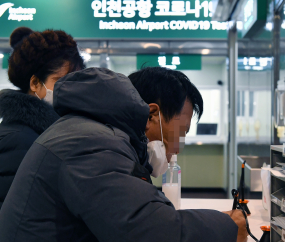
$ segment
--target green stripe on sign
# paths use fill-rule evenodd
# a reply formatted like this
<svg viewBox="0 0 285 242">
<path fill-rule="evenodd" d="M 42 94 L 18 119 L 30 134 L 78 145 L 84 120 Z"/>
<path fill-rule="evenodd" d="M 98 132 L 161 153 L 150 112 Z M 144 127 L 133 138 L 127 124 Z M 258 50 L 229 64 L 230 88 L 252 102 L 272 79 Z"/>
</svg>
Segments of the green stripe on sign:
<svg viewBox="0 0 285 242">
<path fill-rule="evenodd" d="M 2 68 L 4 69 L 8 69 L 8 62 L 10 55 L 9 53 L 4 53 L 4 56 L 2 60 Z"/>
</svg>

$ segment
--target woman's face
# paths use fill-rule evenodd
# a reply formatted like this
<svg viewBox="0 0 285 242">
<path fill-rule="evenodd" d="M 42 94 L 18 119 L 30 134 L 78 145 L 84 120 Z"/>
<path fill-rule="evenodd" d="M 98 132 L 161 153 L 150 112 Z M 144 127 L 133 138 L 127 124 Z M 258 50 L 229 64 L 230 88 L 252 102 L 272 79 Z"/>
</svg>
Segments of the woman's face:
<svg viewBox="0 0 285 242">
<path fill-rule="evenodd" d="M 69 73 L 70 64 L 67 60 L 58 70 L 51 74 L 47 77 L 44 83 L 45 84 L 46 88 L 44 87 L 44 86 L 40 80 L 38 80 L 38 78 L 34 76 L 31 78 L 30 85 L 30 90 L 29 94 L 37 96 L 35 95 L 37 94 L 40 99 L 43 99 L 46 95 L 46 89 L 47 87 L 47 89 L 53 90 L 54 88 L 55 83 L 62 77 Z"/>
</svg>

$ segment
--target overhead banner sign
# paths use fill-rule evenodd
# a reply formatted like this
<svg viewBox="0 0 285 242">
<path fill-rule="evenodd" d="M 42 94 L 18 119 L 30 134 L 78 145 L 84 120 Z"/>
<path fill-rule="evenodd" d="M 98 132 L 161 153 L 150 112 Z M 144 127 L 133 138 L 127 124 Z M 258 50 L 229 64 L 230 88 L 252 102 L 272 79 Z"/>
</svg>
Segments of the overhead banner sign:
<svg viewBox="0 0 285 242">
<path fill-rule="evenodd" d="M 166 1 L 154 0 L 59 0 L 40 1 L 38 0 L 14 0 L 10 2 L 0 0 L 0 37 L 9 37 L 14 28 L 24 26 L 41 31 L 48 28 L 57 29 L 61 29 L 69 33 L 76 38 L 92 38 L 117 39 L 121 38 L 138 39 L 161 39 L 166 38 L 171 39 L 208 38 L 212 39 L 223 38 L 227 38 L 227 22 L 220 23 L 215 21 L 211 21 L 212 11 L 212 2 L 208 0 L 168 0 Z"/>
<path fill-rule="evenodd" d="M 254 37 L 258 32 L 262 30 L 265 25 L 267 17 L 267 15 L 266 0 L 244 0 L 241 14 L 243 25 L 242 33 L 242 37 L 249 38 Z"/>
<path fill-rule="evenodd" d="M 202 68 L 202 64 L 201 55 L 191 54 L 184 54 L 174 55 L 168 54 L 164 55 L 150 54 L 137 54 L 137 68 L 138 70 L 142 68 L 143 67 L 154 67 L 159 66 L 164 67 L 175 70 L 201 70 Z"/>
<path fill-rule="evenodd" d="M 270 57 L 238 57 L 238 70 L 244 71 L 242 70 L 249 71 L 262 71 L 271 70 L 272 68 L 272 58 Z"/>
</svg>

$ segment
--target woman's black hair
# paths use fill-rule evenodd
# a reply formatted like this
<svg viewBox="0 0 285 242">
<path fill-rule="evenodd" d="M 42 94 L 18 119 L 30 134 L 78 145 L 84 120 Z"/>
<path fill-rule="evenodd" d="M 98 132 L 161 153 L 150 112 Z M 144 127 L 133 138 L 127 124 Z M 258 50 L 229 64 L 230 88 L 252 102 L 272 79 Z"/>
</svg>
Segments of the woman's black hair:
<svg viewBox="0 0 285 242">
<path fill-rule="evenodd" d="M 147 104 L 154 103 L 158 104 L 167 122 L 168 122 L 176 115 L 180 114 L 184 105 L 186 98 L 192 103 L 194 112 L 195 112 L 199 120 L 202 115 L 203 111 L 203 100 L 201 95 L 197 88 L 192 84 L 187 76 L 181 72 L 169 69 L 162 67 L 147 67 L 128 75 L 129 78 L 139 93 L 142 98 Z"/>
<path fill-rule="evenodd" d="M 30 78 L 34 75 L 44 82 L 49 75 L 57 71 L 64 63 L 69 62 L 69 72 L 84 69 L 85 67 L 83 60 L 79 53 L 75 40 L 69 35 L 63 31 L 57 30 L 48 30 L 41 32 L 37 32 L 25 27 L 19 27 L 13 31 L 10 37 L 10 44 L 13 49 L 13 51 L 9 59 L 9 65 L 8 72 L 9 80 L 16 86 L 20 88 L 22 92 L 27 93 L 30 88 Z"/>
</svg>

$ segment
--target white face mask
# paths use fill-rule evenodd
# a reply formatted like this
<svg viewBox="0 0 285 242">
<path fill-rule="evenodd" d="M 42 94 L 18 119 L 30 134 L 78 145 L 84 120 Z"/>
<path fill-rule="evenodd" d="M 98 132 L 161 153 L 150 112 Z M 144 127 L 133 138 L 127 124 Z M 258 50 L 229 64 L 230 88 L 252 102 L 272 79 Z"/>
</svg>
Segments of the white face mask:
<svg viewBox="0 0 285 242">
<path fill-rule="evenodd" d="M 43 84 L 46 90 L 46 96 L 41 100 L 43 100 L 51 105 L 53 105 L 53 91 L 49 89 L 48 90 L 44 83 L 43 82 Z M 40 99 L 40 97 L 38 96 L 36 92 L 35 91 L 35 95 Z"/>
<path fill-rule="evenodd" d="M 149 157 L 149 162 L 153 168 L 153 170 L 151 174 L 153 177 L 157 177 L 163 174 L 167 171 L 168 167 L 168 163 L 166 155 L 166 150 L 163 141 L 163 136 L 161 123 L 160 112 L 159 113 L 160 125 L 162 141 L 152 141 L 147 144 L 147 150 Z"/>
</svg>

